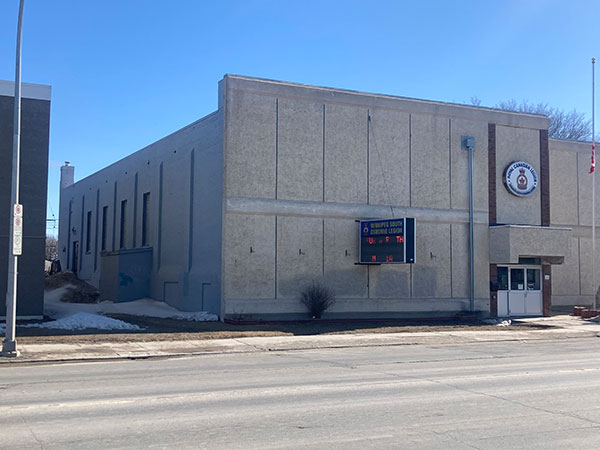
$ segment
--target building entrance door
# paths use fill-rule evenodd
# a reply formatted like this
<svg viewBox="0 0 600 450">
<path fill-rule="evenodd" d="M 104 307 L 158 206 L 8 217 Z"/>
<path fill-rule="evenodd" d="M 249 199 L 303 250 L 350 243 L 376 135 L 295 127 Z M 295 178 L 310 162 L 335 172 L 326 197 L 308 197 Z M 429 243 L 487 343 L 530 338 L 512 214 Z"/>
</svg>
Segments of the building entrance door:
<svg viewBox="0 0 600 450">
<path fill-rule="evenodd" d="M 498 266 L 498 317 L 526 316 L 541 316 L 543 313 L 543 305 L 541 283 L 541 266 Z"/>
</svg>

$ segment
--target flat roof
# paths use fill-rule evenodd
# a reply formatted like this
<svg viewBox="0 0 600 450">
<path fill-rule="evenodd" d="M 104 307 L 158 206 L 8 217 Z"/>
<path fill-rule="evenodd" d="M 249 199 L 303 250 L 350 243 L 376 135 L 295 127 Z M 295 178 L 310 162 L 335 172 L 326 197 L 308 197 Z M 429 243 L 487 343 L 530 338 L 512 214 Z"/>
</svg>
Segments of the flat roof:
<svg viewBox="0 0 600 450">
<path fill-rule="evenodd" d="M 21 82 L 21 94 L 22 98 L 51 101 L 51 85 L 46 85 L 29 83 Z M 11 81 L 0 80 L 0 96 L 5 96 L 14 97 L 15 83 Z"/>
<path fill-rule="evenodd" d="M 486 107 L 412 98 L 392 95 L 365 92 L 282 81 L 232 74 L 225 74 L 223 79 L 227 81 L 230 88 L 259 93 L 267 93 L 284 97 L 293 97 L 326 102 L 338 102 L 369 107 L 380 107 L 416 113 L 430 114 L 496 123 L 500 125 L 538 129 L 547 129 L 549 124 L 549 118 L 543 115 L 528 113 L 515 112 Z"/>
</svg>

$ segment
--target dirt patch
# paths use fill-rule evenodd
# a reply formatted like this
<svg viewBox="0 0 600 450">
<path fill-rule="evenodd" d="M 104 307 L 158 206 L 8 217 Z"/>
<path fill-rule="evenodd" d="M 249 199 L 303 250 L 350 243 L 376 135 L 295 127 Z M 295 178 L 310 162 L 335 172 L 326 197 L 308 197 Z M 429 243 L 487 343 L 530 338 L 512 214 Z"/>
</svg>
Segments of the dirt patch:
<svg viewBox="0 0 600 450">
<path fill-rule="evenodd" d="M 61 287 L 68 286 L 60 300 L 64 302 L 73 303 L 98 303 L 99 297 L 99 292 L 97 288 L 83 281 L 78 279 L 74 273 L 70 271 L 63 271 L 52 275 L 45 278 L 45 290 L 53 290 Z"/>
<path fill-rule="evenodd" d="M 222 339 L 261 336 L 289 336 L 341 334 L 388 333 L 401 333 L 455 331 L 490 331 L 503 332 L 518 329 L 545 329 L 554 327 L 546 325 L 522 323 L 514 323 L 509 327 L 501 327 L 474 322 L 459 322 L 447 321 L 443 322 L 411 321 L 331 321 L 323 320 L 292 322 L 264 322 L 248 324 L 234 324 L 218 322 L 196 322 L 183 320 L 133 316 L 114 313 L 111 317 L 142 327 L 141 331 L 71 330 L 57 330 L 17 327 L 17 338 L 20 343 L 83 343 L 137 342 L 160 341 Z"/>
</svg>

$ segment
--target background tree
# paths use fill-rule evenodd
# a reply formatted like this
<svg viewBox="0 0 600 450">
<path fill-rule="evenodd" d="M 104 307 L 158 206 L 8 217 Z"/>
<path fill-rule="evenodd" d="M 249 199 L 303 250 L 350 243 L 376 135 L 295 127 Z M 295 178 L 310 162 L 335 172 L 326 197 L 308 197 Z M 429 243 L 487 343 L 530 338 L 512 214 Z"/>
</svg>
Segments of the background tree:
<svg viewBox="0 0 600 450">
<path fill-rule="evenodd" d="M 531 103 L 525 100 L 520 103 L 513 99 L 506 101 L 502 101 L 493 106 L 495 108 L 508 111 L 545 115 L 550 119 L 549 130 L 549 137 L 557 139 L 583 141 L 587 141 L 591 140 L 591 120 L 587 119 L 584 113 L 577 112 L 575 109 L 568 112 L 551 107 L 546 103 Z M 470 102 L 476 106 L 481 106 L 481 100 L 476 97 L 471 97 Z"/>
<path fill-rule="evenodd" d="M 57 259 L 58 259 L 58 242 L 56 238 L 54 237 L 46 237 L 45 258 L 46 260 L 53 261 Z"/>
</svg>

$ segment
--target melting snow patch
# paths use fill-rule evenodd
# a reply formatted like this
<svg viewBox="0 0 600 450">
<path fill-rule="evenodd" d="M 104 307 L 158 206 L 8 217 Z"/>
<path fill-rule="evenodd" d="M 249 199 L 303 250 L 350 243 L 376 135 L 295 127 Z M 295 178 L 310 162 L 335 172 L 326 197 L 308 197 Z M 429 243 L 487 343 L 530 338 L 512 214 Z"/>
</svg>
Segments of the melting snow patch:
<svg viewBox="0 0 600 450">
<path fill-rule="evenodd" d="M 176 313 L 169 318 L 184 320 L 203 322 L 204 321 L 218 321 L 218 316 L 207 312 L 201 311 L 203 312 L 191 312 L 185 313 L 187 312 Z"/>
<path fill-rule="evenodd" d="M 501 326 L 504 327 L 511 326 L 512 322 L 510 319 L 505 320 L 497 319 L 489 319 L 482 321 L 485 323 L 491 325 Z"/>
<path fill-rule="evenodd" d="M 73 330 L 93 329 L 110 330 L 141 330 L 139 326 L 127 323 L 123 321 L 99 315 L 82 312 L 79 312 L 50 322 L 20 325 L 25 328 L 31 328 L 35 327 L 52 329 Z"/>
<path fill-rule="evenodd" d="M 218 321 L 218 316 L 204 311 L 194 312 L 186 312 L 180 311 L 164 302 L 146 298 L 128 302 L 116 303 L 109 301 L 105 301 L 98 303 L 85 304 L 79 303 L 69 303 L 60 301 L 61 297 L 70 286 L 65 286 L 51 291 L 46 291 L 45 296 L 45 314 L 55 319 L 78 312 L 84 312 L 92 314 L 124 314 L 138 316 L 144 316 L 160 318 L 168 318 L 192 321 Z"/>
</svg>

